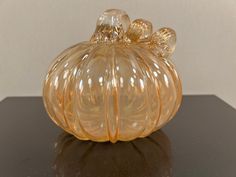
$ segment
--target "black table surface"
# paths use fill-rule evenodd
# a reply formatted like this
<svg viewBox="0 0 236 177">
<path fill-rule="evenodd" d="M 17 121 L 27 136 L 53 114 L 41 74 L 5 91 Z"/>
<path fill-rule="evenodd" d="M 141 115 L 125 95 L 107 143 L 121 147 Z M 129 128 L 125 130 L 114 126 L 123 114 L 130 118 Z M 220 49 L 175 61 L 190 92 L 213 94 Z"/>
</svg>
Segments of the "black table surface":
<svg viewBox="0 0 236 177">
<path fill-rule="evenodd" d="M 236 110 L 214 95 L 192 95 L 184 96 L 181 107 L 175 118 L 160 131 L 158 131 L 146 138 L 140 138 L 130 142 L 119 142 L 115 144 L 109 143 L 97 143 L 89 141 L 81 141 L 64 132 L 54 124 L 49 118 L 44 109 L 41 97 L 9 97 L 0 102 L 0 177 L 90 177 L 236 177 Z"/>
</svg>

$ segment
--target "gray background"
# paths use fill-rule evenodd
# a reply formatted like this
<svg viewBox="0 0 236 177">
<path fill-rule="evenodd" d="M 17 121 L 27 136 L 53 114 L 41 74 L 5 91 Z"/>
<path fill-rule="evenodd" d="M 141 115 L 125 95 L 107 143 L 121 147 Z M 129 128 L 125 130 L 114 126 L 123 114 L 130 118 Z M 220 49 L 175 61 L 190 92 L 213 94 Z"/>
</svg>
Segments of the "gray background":
<svg viewBox="0 0 236 177">
<path fill-rule="evenodd" d="M 236 107 L 236 84 L 235 80 L 236 72 L 236 1 L 234 0 L 169 0 L 99 0 L 94 1 L 76 0 L 23 0 L 19 1 L 15 0 L 0 0 L 0 99 L 9 96 L 20 96 L 41 95 L 42 91 L 42 84 L 49 65 L 54 57 L 64 49 L 78 42 L 89 39 L 95 28 L 96 19 L 105 9 L 112 8 L 117 8 L 125 10 L 129 15 L 131 19 L 140 18 L 144 18 L 153 22 L 154 30 L 164 26 L 170 27 L 176 30 L 178 40 L 176 49 L 173 60 L 181 76 L 183 84 L 183 90 L 185 94 L 216 94 L 235 107 Z"/>
</svg>

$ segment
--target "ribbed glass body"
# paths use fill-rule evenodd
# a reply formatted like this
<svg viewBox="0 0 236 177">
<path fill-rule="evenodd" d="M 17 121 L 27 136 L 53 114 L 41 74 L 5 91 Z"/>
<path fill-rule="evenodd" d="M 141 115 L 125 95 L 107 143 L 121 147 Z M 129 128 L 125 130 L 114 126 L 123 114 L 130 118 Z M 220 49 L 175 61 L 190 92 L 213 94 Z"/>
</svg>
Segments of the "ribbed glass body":
<svg viewBox="0 0 236 177">
<path fill-rule="evenodd" d="M 58 56 L 50 68 L 45 81 L 43 93 L 44 102 L 48 113 L 54 122 L 68 132 L 83 140 L 104 141 L 116 142 L 118 140 L 126 141 L 134 139 L 138 137 L 144 137 L 163 126 L 174 116 L 180 105 L 182 94 L 180 80 L 170 60 L 165 56 L 168 51 L 162 46 L 158 47 L 153 40 L 158 37 L 160 31 L 148 40 L 147 37 L 143 41 L 134 41 L 126 36 L 121 38 L 110 34 L 106 35 L 103 27 L 102 34 L 98 26 L 90 41 L 77 44 L 67 49 Z M 109 30 L 114 32 L 113 28 Z M 113 27 L 112 25 L 107 27 Z"/>
</svg>

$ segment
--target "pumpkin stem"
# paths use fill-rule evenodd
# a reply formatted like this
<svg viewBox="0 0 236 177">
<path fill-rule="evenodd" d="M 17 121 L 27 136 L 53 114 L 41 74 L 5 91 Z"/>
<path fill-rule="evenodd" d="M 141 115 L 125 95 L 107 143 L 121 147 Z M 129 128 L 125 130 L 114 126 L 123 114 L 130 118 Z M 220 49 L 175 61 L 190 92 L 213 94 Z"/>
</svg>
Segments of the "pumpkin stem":
<svg viewBox="0 0 236 177">
<path fill-rule="evenodd" d="M 127 30 L 130 24 L 130 20 L 128 15 L 124 11 L 116 9 L 108 9 L 110 10 L 106 10 L 102 15 L 101 14 L 97 21 L 96 29 L 93 35 L 90 40 L 92 42 L 113 42 L 122 41 L 124 36 L 125 31 Z"/>
<path fill-rule="evenodd" d="M 176 43 L 176 34 L 174 30 L 173 29 L 164 27 L 164 28 L 159 29 L 158 31 L 153 33 L 151 37 L 150 44 L 157 52 L 161 57 L 163 57 L 167 58 L 172 55 L 175 49 Z"/>
</svg>

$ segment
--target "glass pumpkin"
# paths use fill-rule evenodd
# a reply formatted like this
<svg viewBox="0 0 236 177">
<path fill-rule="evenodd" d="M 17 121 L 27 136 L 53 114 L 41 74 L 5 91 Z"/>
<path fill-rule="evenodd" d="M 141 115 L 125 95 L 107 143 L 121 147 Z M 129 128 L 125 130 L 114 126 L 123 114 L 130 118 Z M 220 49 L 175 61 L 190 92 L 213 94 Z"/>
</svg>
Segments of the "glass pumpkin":
<svg viewBox="0 0 236 177">
<path fill-rule="evenodd" d="M 44 103 L 47 111 L 52 120 L 59 126 L 79 139 L 84 140 L 91 140 L 99 142 L 109 141 L 116 142 L 117 140 L 126 141 L 132 140 L 138 137 L 144 137 L 159 129 L 172 119 L 180 105 L 182 96 L 181 83 L 177 73 L 169 58 L 175 49 L 176 37 L 174 30 L 167 28 L 162 28 L 153 33 L 152 30 L 152 25 L 148 20 L 138 19 L 131 22 L 128 16 L 124 11 L 112 9 L 104 12 L 98 19 L 96 29 L 90 40 L 85 42 L 79 43 L 63 51 L 55 60 L 50 68 L 45 80 L 43 92 Z"/>
</svg>

